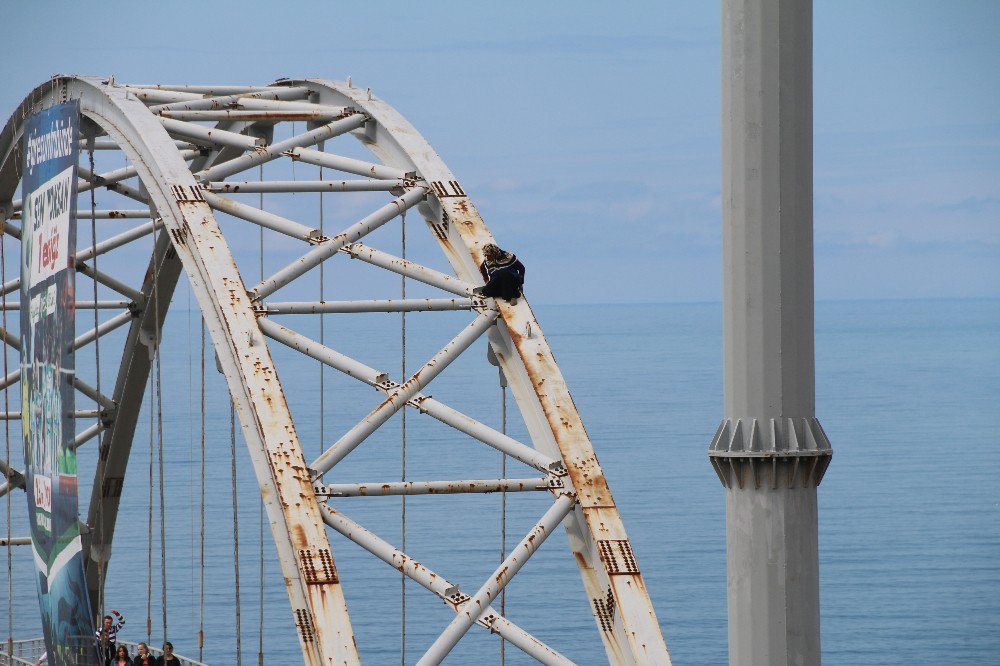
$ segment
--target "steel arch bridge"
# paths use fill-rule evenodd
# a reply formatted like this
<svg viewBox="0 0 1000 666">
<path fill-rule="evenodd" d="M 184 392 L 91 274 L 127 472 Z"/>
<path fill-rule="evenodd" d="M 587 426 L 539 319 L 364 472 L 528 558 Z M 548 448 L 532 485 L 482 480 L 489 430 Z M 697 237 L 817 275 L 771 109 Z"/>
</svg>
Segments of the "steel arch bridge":
<svg viewBox="0 0 1000 666">
<path fill-rule="evenodd" d="M 454 610 L 453 620 L 426 650 L 419 664 L 438 664 L 473 626 L 480 625 L 544 664 L 567 664 L 569 660 L 502 615 L 492 605 L 498 594 L 560 522 L 580 575 L 610 664 L 669 664 L 668 651 L 623 524 L 589 438 L 541 328 L 525 298 L 510 302 L 477 296 L 483 247 L 494 240 L 464 188 L 425 140 L 398 112 L 367 90 L 342 81 L 288 78 L 260 87 L 128 85 L 93 77 L 57 76 L 31 91 L 0 134 L 0 205 L 6 234 L 19 239 L 20 202 L 15 199 L 22 175 L 22 137 L 25 119 L 36 111 L 69 100 L 80 100 L 81 150 L 118 150 L 129 166 L 99 174 L 79 166 L 79 193 L 102 187 L 134 202 L 133 209 L 93 210 L 81 204 L 79 218 L 135 218 L 137 226 L 76 252 L 76 271 L 117 295 L 118 301 L 77 301 L 76 308 L 121 310 L 75 340 L 74 349 L 89 344 L 114 329 L 128 327 L 123 348 L 103 351 L 121 358 L 110 396 L 82 377 L 74 379 L 76 390 L 97 407 L 76 415 L 94 422 L 77 437 L 76 446 L 98 437 L 101 451 L 84 520 L 87 585 L 92 607 L 98 608 L 139 413 L 172 294 L 182 274 L 186 275 L 202 313 L 252 461 L 280 563 L 304 661 L 308 664 L 359 664 L 352 625 L 326 529 L 330 527 L 431 592 Z M 552 503 L 479 590 L 463 590 L 349 518 L 329 501 L 339 497 L 493 492 L 536 491 L 551 493 Z M 399 411 L 408 409 L 436 420 L 534 469 L 533 478 L 326 484 L 324 476 Z M 280 315 L 320 316 L 329 313 L 443 311 L 468 311 L 468 326 L 401 382 L 276 321 Z M 277 342 L 376 389 L 380 397 L 371 411 L 313 460 L 306 458 L 271 349 Z M 523 418 L 530 441 L 522 443 L 426 394 L 427 384 L 484 335 Z M 279 301 L 271 296 L 341 254 L 441 292 L 438 299 Z M 313 222 L 297 221 L 239 200 L 238 194 L 382 192 L 388 201 L 331 236 Z M 251 266 L 239 266 L 215 214 L 220 213 L 293 240 L 302 246 L 297 259 L 257 281 Z M 451 268 L 451 274 L 364 244 L 365 236 L 404 217 L 415 208 Z M 151 235 L 156 239 L 142 285 L 129 285 L 96 266 L 97 256 Z M 336 176 L 319 180 L 264 180 L 261 166 L 276 160 L 311 165 Z M 329 151 L 337 137 L 354 138 L 371 152 L 370 162 Z M 8 492 L 24 482 L 14 460 L 4 464 Z M 278 141 L 275 126 L 301 122 L 307 130 Z M 2 285 L 5 296 L 20 288 L 16 277 Z M 20 379 L 15 370 L 2 381 L 6 391 Z M 4 331 L 5 344 L 17 348 L 17 336 Z"/>
</svg>

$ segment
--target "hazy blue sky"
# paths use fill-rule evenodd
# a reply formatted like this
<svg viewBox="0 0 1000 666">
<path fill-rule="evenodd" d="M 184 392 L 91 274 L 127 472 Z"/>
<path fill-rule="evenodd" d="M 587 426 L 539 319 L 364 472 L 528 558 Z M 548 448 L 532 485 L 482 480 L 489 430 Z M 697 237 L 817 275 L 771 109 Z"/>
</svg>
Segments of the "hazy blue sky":
<svg viewBox="0 0 1000 666">
<path fill-rule="evenodd" d="M 720 296 L 719 2 L 711 0 L 679 2 L 334 3 L 330 2 L 10 3 L 3 8 L 4 40 L 0 113 L 6 117 L 31 88 L 54 73 L 113 74 L 121 81 L 172 83 L 264 83 L 281 76 L 352 77 L 401 110 L 436 148 L 472 195 L 498 239 L 518 253 L 529 266 L 529 295 L 540 302 L 717 300 Z M 815 201 L 817 296 L 821 298 L 1000 296 L 1000 2 L 883 1 L 815 0 Z"/>
</svg>

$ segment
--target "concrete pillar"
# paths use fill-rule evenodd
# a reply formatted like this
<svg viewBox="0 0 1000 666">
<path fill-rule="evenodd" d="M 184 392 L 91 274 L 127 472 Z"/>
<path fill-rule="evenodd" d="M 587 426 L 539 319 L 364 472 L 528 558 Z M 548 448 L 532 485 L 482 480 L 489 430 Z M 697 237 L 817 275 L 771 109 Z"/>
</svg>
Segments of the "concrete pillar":
<svg viewBox="0 0 1000 666">
<path fill-rule="evenodd" d="M 730 665 L 820 664 L 818 556 L 816 491 L 833 453 L 814 412 L 812 211 L 812 0 L 722 0 L 722 39 L 724 416 L 708 454 L 726 490 L 729 641 Z"/>
</svg>

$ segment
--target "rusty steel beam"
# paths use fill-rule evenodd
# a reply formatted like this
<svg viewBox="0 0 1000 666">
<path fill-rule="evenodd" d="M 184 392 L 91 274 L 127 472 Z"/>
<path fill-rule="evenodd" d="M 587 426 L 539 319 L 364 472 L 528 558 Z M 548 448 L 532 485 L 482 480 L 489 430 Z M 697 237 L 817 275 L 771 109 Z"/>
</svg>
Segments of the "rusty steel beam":
<svg viewBox="0 0 1000 666">
<path fill-rule="evenodd" d="M 467 298 L 433 299 L 406 299 L 300 302 L 270 302 L 262 304 L 261 309 L 271 315 L 338 313 L 353 313 L 435 311 L 470 310 L 477 307 L 477 302 Z"/>
<path fill-rule="evenodd" d="M 633 551 L 592 446 L 541 329 L 525 298 L 512 303 L 474 297 L 484 245 L 494 240 L 463 188 L 423 138 L 394 110 L 366 90 L 332 81 L 288 80 L 264 87 L 119 86 L 91 78 L 61 77 L 42 85 L 22 107 L 20 115 L 48 99 L 80 98 L 85 114 L 131 161 L 131 166 L 97 177 L 81 166 L 81 177 L 152 207 L 134 214 L 162 220 L 169 234 L 162 234 L 148 274 L 176 278 L 183 267 L 194 289 L 236 408 L 265 503 L 306 664 L 358 663 L 350 620 L 324 527 L 334 512 L 316 501 L 317 493 L 345 496 L 548 490 L 561 495 L 524 548 L 516 551 L 472 599 L 449 588 L 443 596 L 457 614 L 423 662 L 438 663 L 474 623 L 483 624 L 544 663 L 569 663 L 489 608 L 489 603 L 556 524 L 563 523 L 582 578 L 609 661 L 616 664 L 671 663 Z M 408 405 L 547 474 L 537 479 L 396 482 L 313 486 L 314 479 L 378 428 L 391 414 Z M 402 385 L 382 373 L 269 321 L 266 314 L 434 311 L 440 309 L 471 309 L 480 312 L 474 323 Z M 383 402 L 308 469 L 267 343 L 270 337 L 374 387 L 383 394 Z M 418 391 L 484 332 L 526 424 L 533 449 Z M 102 451 L 112 442 L 111 460 L 123 477 L 142 388 L 134 383 L 148 377 L 150 354 L 160 334 L 150 328 L 147 284 L 141 293 L 80 261 L 78 270 L 139 303 L 141 316 L 133 321 L 113 399 L 79 381 L 76 388 L 99 402 L 102 420 L 77 436 L 81 443 L 107 429 Z M 339 252 L 459 296 L 455 299 L 266 303 L 261 300 Z M 219 196 L 213 192 L 368 191 L 382 189 L 403 196 L 328 240 L 311 227 Z M 315 245 L 297 260 L 248 291 L 209 206 Z M 355 242 L 415 206 L 456 273 L 449 275 Z M 366 177 L 367 181 L 221 182 L 224 178 L 282 157 Z M 17 121 L 0 133 L 0 197 L 7 217 L 15 208 L 9 200 L 18 182 Z M 324 141 L 349 132 L 370 149 L 381 164 L 325 153 Z M 418 581 L 427 571 L 387 545 L 365 537 L 374 554 Z M 307 132 L 272 144 L 275 122 L 308 117 Z M 215 145 L 212 150 L 183 152 L 164 125 Z M 87 542 L 92 559 L 108 562 L 102 545 L 114 529 L 116 502 L 97 541 Z M 115 488 L 114 479 L 101 464 L 93 488 Z M 219 121 L 215 128 L 191 124 L 203 120 Z M 130 231 L 100 245 L 103 250 L 127 235 Z M 140 188 L 119 181 L 138 176 Z M 19 230 L 10 224 L 4 231 L 16 237 Z M 108 499 L 95 491 L 91 504 Z M 12 280 L 3 290 L 17 289 L 20 281 Z M 160 325 L 167 311 L 155 311 Z"/>
<path fill-rule="evenodd" d="M 319 111 L 290 111 L 239 109 L 227 109 L 223 110 L 166 110 L 159 112 L 162 118 L 187 121 L 238 121 L 242 120 L 282 122 L 287 121 L 320 121 L 329 122 L 343 116 L 343 110 Z"/>
<path fill-rule="evenodd" d="M 145 191 L 115 183 L 108 188 L 152 205 L 170 233 L 161 235 L 157 256 L 172 263 L 174 282 L 182 267 L 187 273 L 205 317 L 218 358 L 229 385 L 262 492 L 307 665 L 357 664 L 358 658 L 352 630 L 321 517 L 295 430 L 254 312 L 234 262 L 196 181 L 160 122 L 132 93 L 98 79 L 83 77 L 57 77 L 37 89 L 21 107 L 27 109 L 66 96 L 81 100 L 82 112 L 121 147 L 134 166 Z M 19 120 L 5 127 L 0 137 L 0 200 L 8 199 L 19 178 L 15 147 L 20 139 L 20 125 Z M 139 341 L 155 343 L 159 332 L 147 326 L 142 337 L 136 322 L 133 326 L 119 379 L 147 378 L 149 354 Z M 130 447 L 131 435 L 119 424 L 138 415 L 138 404 L 115 418 L 124 448 Z M 99 476 L 94 486 L 113 492 L 120 484 Z M 91 496 L 92 507 L 107 498 L 97 491 Z M 160 291 L 164 308 L 168 304 L 171 288 Z M 79 270 L 102 278 L 107 277 L 81 264 Z M 88 547 L 91 556 L 106 561 L 107 555 Z M 197 168 L 210 167 L 210 160 L 200 159 Z M 295 91 L 292 97 L 302 99 L 309 92 Z M 148 273 L 166 278 L 163 268 Z M 104 403 L 104 397 L 92 391 L 92 397 Z M 134 369 L 145 356 L 145 368 Z M 139 389 L 125 399 L 143 394 Z M 124 460 L 110 452 L 109 459 Z M 162 325 L 165 310 L 157 317 Z M 143 314 L 155 311 L 147 306 Z M 126 370 L 129 359 L 134 368 Z M 88 568 L 88 578 L 96 568 Z"/>
<path fill-rule="evenodd" d="M 306 99 L 311 92 L 305 88 L 282 87 L 254 90 L 244 90 L 233 93 L 223 92 L 219 94 L 212 94 L 220 91 L 214 90 L 206 96 L 197 93 L 184 99 L 149 107 L 149 112 L 158 113 L 169 110 L 201 110 L 222 109 L 230 107 L 245 99 L 276 100 L 299 100 Z"/>
<path fill-rule="evenodd" d="M 412 180 L 399 179 L 336 180 L 325 180 L 263 181 L 252 181 L 210 182 L 204 185 L 207 191 L 229 193 L 281 193 L 304 192 L 368 192 L 383 191 L 390 192 L 416 186 L 416 182 Z"/>
<path fill-rule="evenodd" d="M 496 326 L 490 336 L 490 344 L 506 377 L 536 449 L 564 462 L 580 503 L 564 522 L 587 595 L 595 607 L 595 618 L 609 661 L 616 664 L 670 664 L 670 656 L 631 545 L 589 437 L 546 339 L 526 299 L 522 298 L 515 304 L 498 301 L 503 326 Z M 426 207 L 420 209 L 459 279 L 474 284 L 483 283 L 478 268 L 483 259 L 482 247 L 495 241 L 466 192 L 430 145 L 396 110 L 364 89 L 329 80 L 305 79 L 282 81 L 286 84 L 311 86 L 321 104 L 354 106 L 373 119 L 366 141 L 371 149 L 386 165 L 417 174 L 433 188 Z"/>
<path fill-rule="evenodd" d="M 150 214 L 148 210 L 138 209 L 98 209 L 93 211 L 87 210 L 77 211 L 77 219 L 142 219 L 149 218 Z"/>
<path fill-rule="evenodd" d="M 343 497 L 392 496 L 411 495 L 516 492 L 542 491 L 560 487 L 557 477 L 540 477 L 534 478 L 479 479 L 471 480 L 387 482 L 373 482 L 365 483 L 316 485 L 316 496 Z"/>
</svg>

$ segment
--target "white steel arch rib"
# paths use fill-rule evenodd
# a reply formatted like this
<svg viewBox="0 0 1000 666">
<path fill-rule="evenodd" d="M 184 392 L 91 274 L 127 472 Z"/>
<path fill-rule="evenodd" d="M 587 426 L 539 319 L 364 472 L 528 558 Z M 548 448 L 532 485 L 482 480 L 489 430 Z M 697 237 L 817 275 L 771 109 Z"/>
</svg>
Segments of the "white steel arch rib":
<svg viewBox="0 0 1000 666">
<path fill-rule="evenodd" d="M 471 597 L 319 500 L 316 496 L 364 496 L 368 491 L 360 484 L 323 485 L 319 477 L 397 410 L 412 407 L 524 462 L 548 476 L 530 479 L 484 480 L 462 487 L 444 482 L 386 484 L 383 492 L 394 494 L 547 490 L 558 498 L 536 527 L 545 536 L 559 521 L 564 525 L 609 661 L 616 664 L 669 664 L 670 658 L 632 549 L 589 438 L 538 322 L 525 298 L 513 303 L 475 298 L 470 289 L 482 281 L 478 269 L 484 245 L 494 240 L 465 191 L 434 150 L 400 114 L 366 90 L 339 81 L 284 79 L 263 87 L 124 86 L 88 77 L 55 77 L 30 95 L 0 136 L 0 201 L 5 219 L 13 212 L 10 200 L 19 180 L 20 123 L 31 110 L 71 98 L 78 99 L 93 133 L 105 134 L 127 154 L 144 188 L 108 184 L 125 195 L 147 202 L 169 232 L 160 236 L 128 336 L 102 446 L 109 452 L 98 470 L 89 515 L 93 555 L 106 556 L 94 544 L 111 542 L 117 507 L 115 487 L 124 474 L 143 390 L 149 375 L 149 357 L 142 341 L 163 321 L 174 285 L 183 269 L 195 291 L 236 407 L 267 510 L 306 664 L 349 664 L 359 662 L 350 621 L 325 530 L 328 524 L 437 594 L 456 611 L 455 619 L 420 661 L 438 664 L 473 623 L 486 626 L 543 663 L 562 664 L 569 661 L 488 608 L 499 587 L 488 583 Z M 409 382 L 396 385 L 383 374 L 274 323 L 269 316 L 285 313 L 434 310 L 472 310 L 477 318 Z M 384 402 L 315 462 L 306 463 L 266 340 L 277 340 L 384 392 Z M 481 333 L 488 331 L 490 346 L 508 381 L 531 438 L 530 448 L 419 392 L 423 386 Z M 265 301 L 273 292 L 339 252 L 441 288 L 458 298 L 368 302 L 282 303 Z M 391 191 L 397 199 L 336 236 L 324 238 L 312 227 L 225 198 L 237 188 L 253 191 Z M 256 285 L 245 284 L 211 209 L 215 208 L 300 240 L 310 249 L 297 261 Z M 368 247 L 357 241 L 410 206 L 418 209 L 455 273 L 450 276 Z M 284 157 L 372 179 L 331 183 L 234 183 L 252 166 Z M 344 132 L 354 135 L 380 160 L 378 164 L 328 154 L 315 144 Z M 292 120 L 308 121 L 308 131 L 285 141 L 273 141 L 273 123 Z M 181 152 L 177 139 L 204 147 L 200 154 Z M 158 278 L 159 308 L 148 307 L 154 278 Z M 534 549 L 529 539 L 527 554 L 507 563 L 515 572 Z M 94 566 L 87 573 L 92 595 L 99 593 Z M 194 123 L 216 121 L 214 128 Z"/>
</svg>

